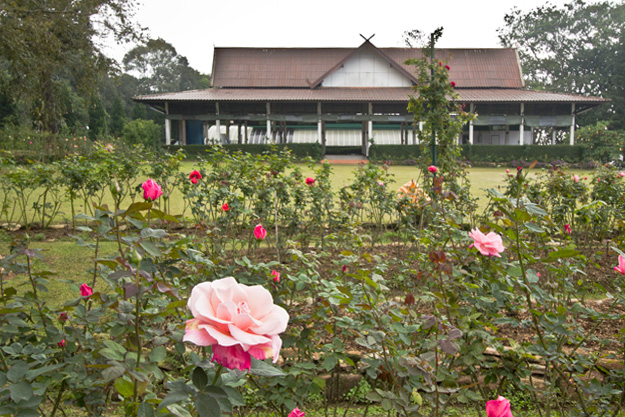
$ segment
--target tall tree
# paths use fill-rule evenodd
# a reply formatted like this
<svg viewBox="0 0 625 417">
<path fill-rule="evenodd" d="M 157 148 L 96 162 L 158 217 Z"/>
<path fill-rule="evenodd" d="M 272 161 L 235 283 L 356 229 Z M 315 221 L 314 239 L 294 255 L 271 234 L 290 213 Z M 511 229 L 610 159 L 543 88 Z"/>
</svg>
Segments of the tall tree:
<svg viewBox="0 0 625 417">
<path fill-rule="evenodd" d="M 513 47 L 518 50 L 526 80 L 530 87 L 570 93 L 596 95 L 611 98 L 618 94 L 614 80 L 615 68 L 614 58 L 617 48 L 621 46 L 621 31 L 625 24 L 625 3 L 614 3 L 607 1 L 589 4 L 582 0 L 575 0 L 560 7 L 549 3 L 524 13 L 516 8 L 504 17 L 506 25 L 498 30 L 501 44 L 506 47 Z M 595 118 L 607 118 L 610 114 L 595 114 Z"/>
<path fill-rule="evenodd" d="M 110 36 L 116 41 L 128 40 L 138 33 L 131 20 L 135 6 L 132 0 L 0 0 L 0 57 L 7 61 L 11 87 L 9 94 L 16 100 L 21 100 L 26 108 L 30 109 L 33 119 L 39 127 L 47 131 L 56 132 L 62 125 L 62 115 L 66 111 L 63 96 L 64 82 L 70 81 L 72 87 L 87 92 L 96 84 L 98 77 L 112 68 L 115 62 L 104 56 L 96 42 Z"/>
<path fill-rule="evenodd" d="M 186 57 L 179 55 L 173 45 L 160 38 L 148 40 L 144 45 L 135 47 L 125 55 L 123 62 L 125 71 L 138 79 L 139 84 L 136 92 L 140 94 L 171 92 L 205 88 L 209 87 L 208 77 L 191 68 Z"/>
</svg>

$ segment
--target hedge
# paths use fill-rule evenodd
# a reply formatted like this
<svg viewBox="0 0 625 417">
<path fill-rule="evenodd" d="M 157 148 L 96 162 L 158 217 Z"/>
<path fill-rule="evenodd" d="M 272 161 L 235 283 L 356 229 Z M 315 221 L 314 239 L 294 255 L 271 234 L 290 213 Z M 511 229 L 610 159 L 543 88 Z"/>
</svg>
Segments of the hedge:
<svg viewBox="0 0 625 417">
<path fill-rule="evenodd" d="M 325 155 L 362 155 L 362 146 L 326 146 Z"/>
<path fill-rule="evenodd" d="M 255 154 L 261 154 L 272 151 L 272 149 L 276 149 L 280 151 L 284 149 L 289 149 L 296 158 L 301 159 L 309 156 L 315 160 L 322 160 L 322 148 L 320 144 L 316 143 L 304 143 L 302 144 L 279 144 L 275 145 L 257 144 L 237 144 L 221 145 L 222 148 L 228 152 L 236 152 L 240 151 L 246 153 Z M 166 145 L 162 147 L 168 152 L 173 153 L 182 148 L 185 152 L 187 158 L 191 159 L 206 155 L 206 153 L 213 145 L 186 145 L 182 146 L 176 145 Z"/>
<path fill-rule="evenodd" d="M 461 146 L 462 157 L 472 162 L 494 162 L 527 161 L 551 162 L 558 160 L 570 163 L 583 162 L 585 153 L 583 146 L 557 145 L 525 145 L 521 146 L 505 145 L 472 145 L 466 144 Z M 372 160 L 385 160 L 402 161 L 419 158 L 421 154 L 421 149 L 419 145 L 371 145 L 369 157 Z"/>
<path fill-rule="evenodd" d="M 381 145 L 373 144 L 369 150 L 369 158 L 372 160 L 385 160 L 402 161 L 410 159 L 418 159 L 422 153 L 419 145 Z"/>
<path fill-rule="evenodd" d="M 496 162 L 523 161 L 529 161 L 550 162 L 558 160 L 570 163 L 582 162 L 584 159 L 584 149 L 582 146 L 560 145 L 525 145 L 521 146 L 507 145 L 472 145 L 466 144 L 462 146 L 462 156 L 466 159 L 472 162 Z"/>
</svg>

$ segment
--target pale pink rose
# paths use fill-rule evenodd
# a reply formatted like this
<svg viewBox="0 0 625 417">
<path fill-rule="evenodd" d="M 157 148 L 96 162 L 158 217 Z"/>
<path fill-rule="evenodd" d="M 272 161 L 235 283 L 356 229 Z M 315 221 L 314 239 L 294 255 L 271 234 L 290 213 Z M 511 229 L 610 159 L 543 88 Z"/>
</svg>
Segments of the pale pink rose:
<svg viewBox="0 0 625 417">
<path fill-rule="evenodd" d="M 290 316 L 283 307 L 274 305 L 272 297 L 268 290 L 259 285 L 251 286 L 239 284 L 232 276 L 218 280 L 199 284 L 194 287 L 188 302 L 188 306 L 194 318 L 187 321 L 183 340 L 202 346 L 213 346 L 213 361 L 230 369 L 249 370 L 251 366 L 251 356 L 261 361 L 272 356 L 274 364 L 277 361 L 282 344 L 279 334 L 285 331 Z"/>
<path fill-rule="evenodd" d="M 142 184 L 144 192 L 143 196 L 145 200 L 152 201 L 156 200 L 160 196 L 163 194 L 162 191 L 161 186 L 157 184 L 154 180 L 149 179 Z"/>
<path fill-rule="evenodd" d="M 93 289 L 90 287 L 85 283 L 84 283 L 80 286 L 80 290 L 81 296 L 86 297 L 90 297 L 93 293 Z"/>
<path fill-rule="evenodd" d="M 255 236 L 257 240 L 264 240 L 264 237 L 265 239 L 267 233 L 263 226 L 260 223 L 255 227 L 254 232 L 254 236 Z"/>
<path fill-rule="evenodd" d="M 621 171 L 619 174 L 619 177 L 625 177 L 625 172 Z"/>
<path fill-rule="evenodd" d="M 302 411 L 298 409 L 300 408 L 294 408 L 288 415 L 288 417 L 303 417 L 305 416 L 305 412 Z"/>
<path fill-rule="evenodd" d="M 510 404 L 509 400 L 502 396 L 498 396 L 497 400 L 493 400 L 487 401 L 485 409 L 486 411 L 487 417 L 513 417 L 513 414 L 511 413 Z"/>
<path fill-rule="evenodd" d="M 494 232 L 491 232 L 485 235 L 480 230 L 476 228 L 471 231 L 469 235 L 474 241 L 474 243 L 470 245 L 470 248 L 474 246 L 478 249 L 481 254 L 489 256 L 495 256 L 500 257 L 500 253 L 504 251 L 505 249 L 503 245 L 502 239 L 499 235 Z"/>
<path fill-rule="evenodd" d="M 273 281 L 277 283 L 281 282 L 280 281 L 280 273 L 275 270 L 272 270 L 271 275 L 273 277 Z"/>
<path fill-rule="evenodd" d="M 619 264 L 617 267 L 613 267 L 615 268 L 613 269 L 622 274 L 625 274 L 625 258 L 621 255 L 620 254 L 618 258 Z"/>
<path fill-rule="evenodd" d="M 578 183 L 580 179 L 578 175 L 574 175 L 573 178 L 575 183 Z"/>
</svg>

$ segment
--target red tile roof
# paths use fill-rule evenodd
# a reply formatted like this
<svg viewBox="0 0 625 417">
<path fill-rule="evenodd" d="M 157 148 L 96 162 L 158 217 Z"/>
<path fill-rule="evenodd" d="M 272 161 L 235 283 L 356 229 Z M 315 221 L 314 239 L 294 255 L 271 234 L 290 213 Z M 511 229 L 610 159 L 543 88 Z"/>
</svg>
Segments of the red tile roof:
<svg viewBox="0 0 625 417">
<path fill-rule="evenodd" d="M 358 48 L 218 48 L 214 50 L 213 86 L 246 88 L 261 87 L 288 88 L 310 87 Z M 524 87 L 516 50 L 505 49 L 436 49 L 436 57 L 450 66 L 450 79 L 454 81 L 458 87 L 473 88 L 495 87 L 506 88 L 519 88 Z M 408 58 L 422 58 L 422 50 L 413 48 L 377 48 L 380 53 L 391 60 L 393 65 L 412 74 L 415 70 L 404 63 Z"/>
<path fill-rule="evenodd" d="M 330 102 L 354 101 L 365 102 L 397 102 L 408 101 L 408 96 L 414 94 L 412 88 L 325 88 L 321 87 L 314 89 L 304 88 L 278 89 L 256 88 L 214 88 L 210 89 L 158 94 L 135 97 L 136 101 L 147 103 L 169 101 L 273 101 Z M 514 89 L 494 88 L 483 89 L 475 88 L 456 88 L 460 96 L 460 101 L 469 103 L 492 102 L 559 102 L 597 104 L 608 101 L 599 97 L 589 97 L 555 92 L 527 90 L 519 88 Z"/>
</svg>

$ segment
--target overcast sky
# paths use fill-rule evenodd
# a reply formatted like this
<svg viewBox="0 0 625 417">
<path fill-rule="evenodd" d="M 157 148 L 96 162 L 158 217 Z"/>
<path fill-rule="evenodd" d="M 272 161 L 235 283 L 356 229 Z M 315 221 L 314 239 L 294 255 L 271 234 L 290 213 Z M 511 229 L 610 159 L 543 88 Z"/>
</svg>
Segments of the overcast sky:
<svg viewBox="0 0 625 417">
<path fill-rule="evenodd" d="M 299 1 L 295 0 L 223 0 L 219 1 L 203 0 L 143 0 L 137 12 L 136 19 L 140 25 L 147 28 L 150 36 L 154 38 L 160 37 L 173 45 L 179 54 L 187 57 L 192 67 L 204 73 L 211 73 L 213 46 L 266 47 L 358 47 L 362 42 L 361 34 L 367 37 L 376 34 L 371 40 L 377 47 L 403 47 L 402 35 L 404 31 L 418 29 L 428 34 L 438 27 L 444 27 L 444 33 L 437 46 L 452 48 L 474 47 L 479 48 L 500 47 L 496 30 L 504 25 L 504 16 L 516 6 L 525 12 L 547 3 L 540 0 L 384 0 L 374 1 L 332 0 Z M 112 48 L 107 53 L 120 60 L 131 47 L 127 45 Z M 553 4 L 561 5 L 568 1 L 554 0 Z"/>
</svg>

